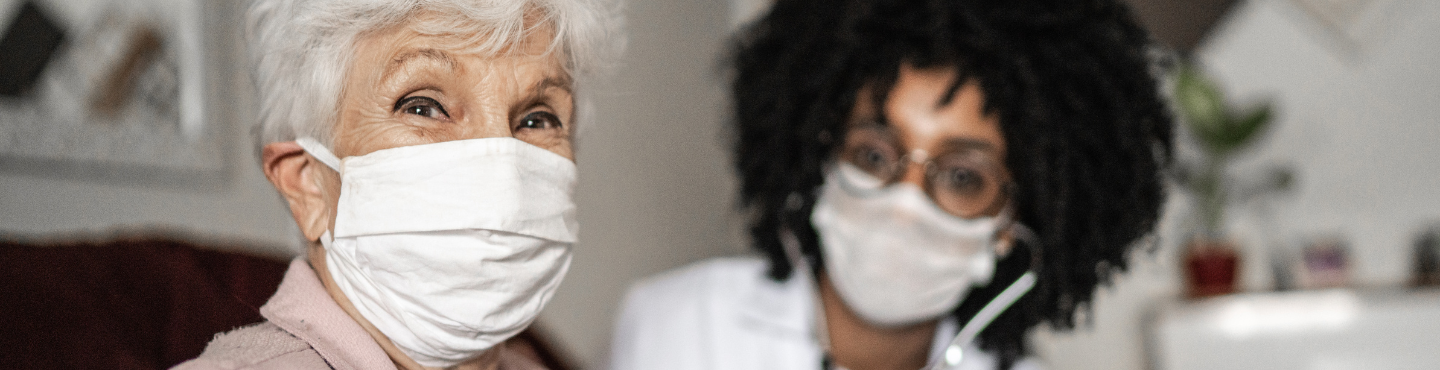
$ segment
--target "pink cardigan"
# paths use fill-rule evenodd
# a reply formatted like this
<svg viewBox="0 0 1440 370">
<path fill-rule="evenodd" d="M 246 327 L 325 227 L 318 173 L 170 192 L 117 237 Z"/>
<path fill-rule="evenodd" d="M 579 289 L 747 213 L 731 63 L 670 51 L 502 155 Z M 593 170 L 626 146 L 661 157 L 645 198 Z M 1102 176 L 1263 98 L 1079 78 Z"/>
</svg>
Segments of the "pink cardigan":
<svg viewBox="0 0 1440 370">
<path fill-rule="evenodd" d="M 396 366 L 368 333 L 336 304 L 324 288 L 316 273 L 302 257 L 292 261 L 276 293 L 259 311 L 267 322 L 239 328 L 216 336 L 198 358 L 180 364 L 172 369 L 185 370 L 236 369 L 331 369 L 350 370 L 373 369 L 395 370 Z M 543 370 L 543 368 L 513 352 L 502 349 L 499 368 L 509 370 Z"/>
</svg>

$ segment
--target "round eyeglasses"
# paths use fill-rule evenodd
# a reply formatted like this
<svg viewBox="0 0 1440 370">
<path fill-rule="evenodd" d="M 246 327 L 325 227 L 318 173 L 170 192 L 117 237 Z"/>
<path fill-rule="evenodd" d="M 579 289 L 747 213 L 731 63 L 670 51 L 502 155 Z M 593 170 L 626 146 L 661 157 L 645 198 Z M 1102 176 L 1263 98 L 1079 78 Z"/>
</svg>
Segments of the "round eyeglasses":
<svg viewBox="0 0 1440 370">
<path fill-rule="evenodd" d="M 840 152 L 840 160 L 860 171 L 842 171 L 842 178 L 848 186 L 863 191 L 876 191 L 901 181 L 912 164 L 923 166 L 923 190 L 939 208 L 950 214 L 964 218 L 971 218 L 998 214 L 1010 196 L 1010 180 L 1003 164 L 986 150 L 987 144 L 959 141 L 945 144 L 938 155 L 930 156 L 928 152 L 919 149 L 905 151 L 893 134 L 884 126 L 875 125 L 870 127 L 859 127 L 850 129 Z"/>
</svg>

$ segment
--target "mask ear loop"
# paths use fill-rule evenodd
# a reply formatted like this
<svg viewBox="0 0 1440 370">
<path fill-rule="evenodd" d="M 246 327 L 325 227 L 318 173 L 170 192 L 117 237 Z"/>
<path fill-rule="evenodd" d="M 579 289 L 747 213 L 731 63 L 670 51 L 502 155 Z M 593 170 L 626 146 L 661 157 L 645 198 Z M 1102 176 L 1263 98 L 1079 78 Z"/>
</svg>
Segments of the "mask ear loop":
<svg viewBox="0 0 1440 370">
<path fill-rule="evenodd" d="M 814 302 L 813 329 L 811 333 L 821 348 L 821 370 L 829 370 L 834 366 L 830 353 L 831 348 L 829 342 L 828 329 L 826 325 L 822 299 L 820 295 L 818 277 L 810 263 L 801 250 L 801 243 L 789 227 L 782 226 L 779 231 L 780 242 L 787 259 L 792 267 L 792 278 L 806 279 L 810 281 L 812 302 Z M 804 200 L 799 193 L 791 193 L 787 198 L 785 204 L 787 211 L 795 212 L 803 207 Z"/>
<path fill-rule="evenodd" d="M 332 153 L 329 149 L 314 139 L 309 137 L 300 137 L 294 141 L 301 146 L 303 150 L 334 170 L 339 171 L 340 165 L 340 159 Z"/>
<path fill-rule="evenodd" d="M 819 345 L 821 350 L 822 370 L 827 370 L 831 368 L 830 345 L 823 307 L 819 292 L 818 277 L 801 251 L 799 239 L 786 227 L 779 231 L 781 244 L 787 258 L 793 267 L 792 278 L 810 279 L 811 293 L 814 304 L 814 318 L 812 334 Z"/>
<path fill-rule="evenodd" d="M 1032 253 L 1031 271 L 1027 271 L 980 310 L 957 334 L 946 346 L 943 355 L 923 369 L 928 370 L 938 370 L 958 367 L 964 358 L 964 346 L 973 342 L 978 336 L 990 323 L 1032 289 L 1037 283 L 1037 275 L 1033 269 L 1039 264 L 1038 238 L 1034 232 L 1019 222 L 1012 222 L 1010 228 L 1013 243 L 1017 240 L 1025 242 Z"/>
<path fill-rule="evenodd" d="M 304 151 L 334 170 L 338 172 L 340 160 L 327 148 L 316 140 L 309 137 L 298 137 L 295 141 Z M 331 250 L 331 243 L 333 240 L 333 235 L 328 228 L 320 238 L 321 243 L 327 251 Z"/>
</svg>

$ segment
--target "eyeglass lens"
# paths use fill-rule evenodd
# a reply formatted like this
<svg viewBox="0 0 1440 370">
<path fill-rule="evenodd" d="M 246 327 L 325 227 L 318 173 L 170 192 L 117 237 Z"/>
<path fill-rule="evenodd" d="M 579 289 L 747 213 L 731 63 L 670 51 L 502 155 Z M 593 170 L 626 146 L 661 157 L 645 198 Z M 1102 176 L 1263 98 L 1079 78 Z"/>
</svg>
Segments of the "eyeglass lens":
<svg viewBox="0 0 1440 370">
<path fill-rule="evenodd" d="M 1004 175 L 1003 166 L 990 155 L 978 151 L 962 149 L 939 153 L 923 163 L 925 191 L 940 208 L 951 214 L 961 217 L 979 217 L 998 211 L 1005 197 L 1004 187 L 1008 182 Z M 840 154 L 841 160 L 880 180 L 867 185 L 861 184 L 851 184 L 877 188 L 890 185 L 901 180 L 912 161 L 894 136 L 882 128 L 854 128 L 848 133 Z"/>
</svg>

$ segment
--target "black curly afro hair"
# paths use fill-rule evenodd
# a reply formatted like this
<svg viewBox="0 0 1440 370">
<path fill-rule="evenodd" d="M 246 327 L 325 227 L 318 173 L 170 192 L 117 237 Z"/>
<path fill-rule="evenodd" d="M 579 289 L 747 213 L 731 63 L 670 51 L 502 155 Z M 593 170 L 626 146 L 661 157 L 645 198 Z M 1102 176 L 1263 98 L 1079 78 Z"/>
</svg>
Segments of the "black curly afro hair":
<svg viewBox="0 0 1440 370">
<path fill-rule="evenodd" d="M 974 289 L 953 312 L 963 323 L 1026 270 L 1038 272 L 1038 286 L 981 333 L 979 346 L 997 355 L 1004 370 L 1028 353 L 1024 333 L 1044 321 L 1059 329 L 1074 328 L 1077 310 L 1090 304 L 1095 288 L 1126 268 L 1126 254 L 1150 238 L 1164 201 L 1162 172 L 1171 159 L 1172 122 L 1152 69 L 1153 43 L 1126 8 L 1115 0 L 778 0 L 769 13 L 737 34 L 733 42 L 734 163 L 741 178 L 741 201 L 749 212 L 752 244 L 769 258 L 771 278 L 787 279 L 793 269 L 782 247 L 781 234 L 788 229 L 812 266 L 823 266 L 818 237 L 809 220 L 826 167 L 834 158 L 856 99 L 875 99 L 880 107 L 886 94 L 857 96 L 864 86 L 879 92 L 891 91 L 902 64 L 922 68 L 951 68 L 960 76 L 954 88 L 967 81 L 978 82 L 984 95 L 986 113 L 998 117 L 1007 148 L 1006 163 L 1014 181 L 1013 199 L 1017 220 L 1035 232 L 1038 245 L 1021 245 L 999 260 L 992 285 Z"/>
</svg>

